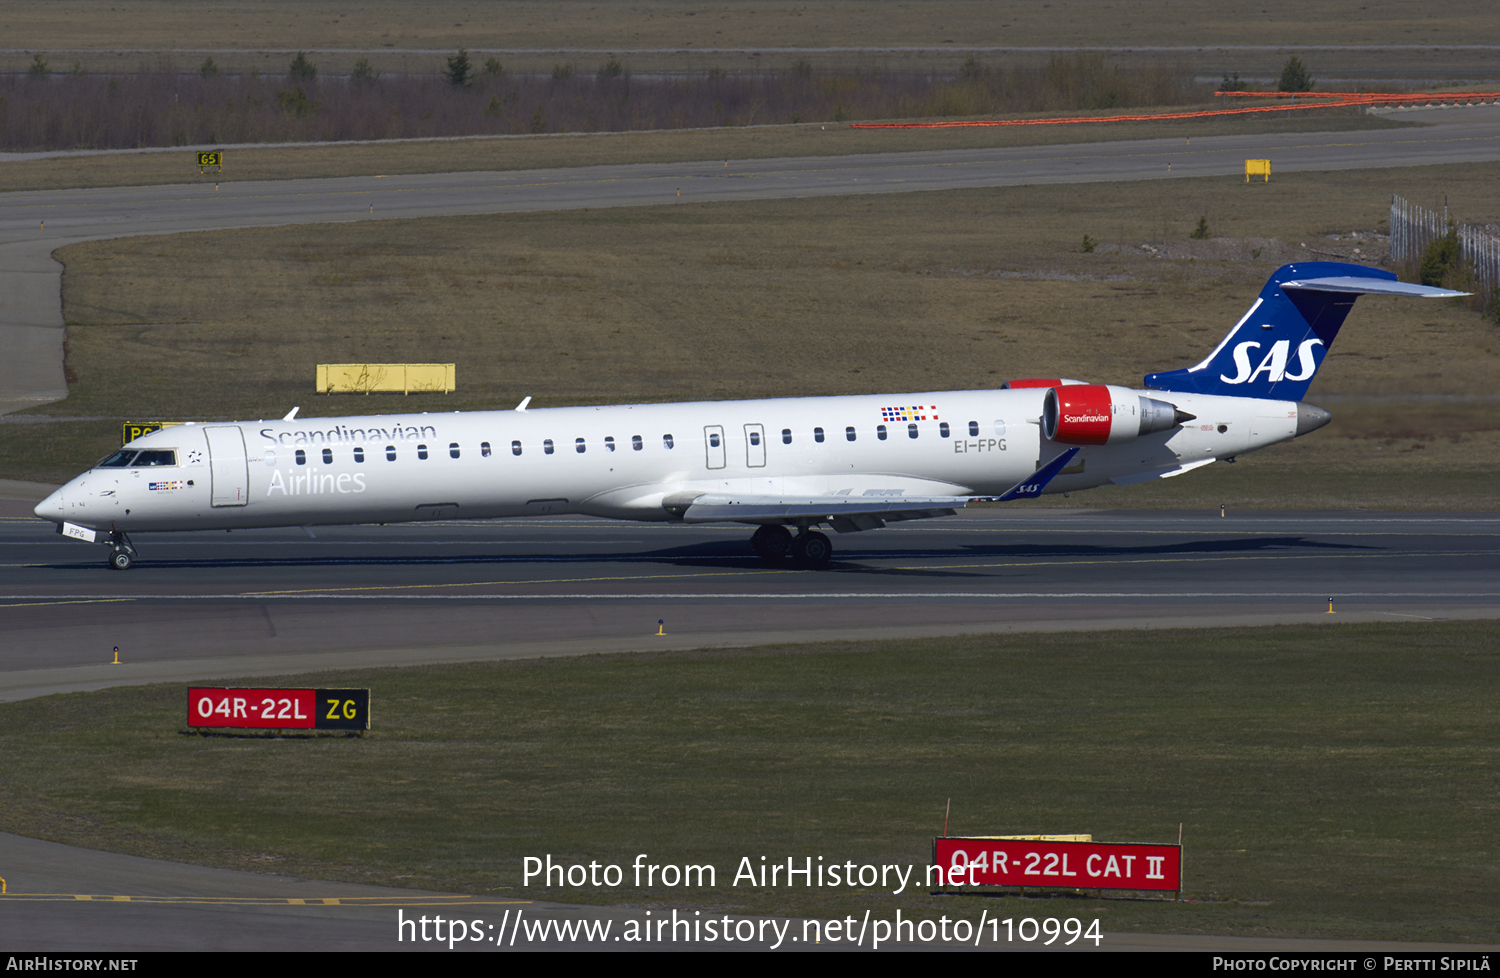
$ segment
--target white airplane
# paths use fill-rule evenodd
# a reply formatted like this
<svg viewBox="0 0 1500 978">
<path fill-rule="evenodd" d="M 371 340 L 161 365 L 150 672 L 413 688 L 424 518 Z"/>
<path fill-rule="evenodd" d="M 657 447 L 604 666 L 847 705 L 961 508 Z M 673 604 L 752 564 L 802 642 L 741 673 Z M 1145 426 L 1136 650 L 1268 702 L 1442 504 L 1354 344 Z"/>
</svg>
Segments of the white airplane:
<svg viewBox="0 0 1500 978">
<path fill-rule="evenodd" d="M 894 521 L 949 515 L 975 501 L 1002 501 L 1166 478 L 1308 433 L 1329 422 L 1329 412 L 1300 401 L 1350 308 L 1360 293 L 1451 298 L 1465 293 L 1402 283 L 1381 269 L 1327 262 L 1285 265 L 1270 278 L 1254 305 L 1206 359 L 1192 368 L 1148 375 L 1142 390 L 1058 378 L 1014 380 L 995 390 L 537 409 L 483 412 L 299 419 L 296 409 L 279 421 L 184 424 L 144 434 L 53 493 L 34 510 L 67 537 L 109 544 L 109 566 L 128 570 L 137 558 L 130 533 L 577 514 L 642 521 L 733 522 L 758 526 L 749 542 L 758 555 L 817 568 L 829 562 L 833 547 L 819 525 L 841 533 L 878 528 Z"/>
</svg>

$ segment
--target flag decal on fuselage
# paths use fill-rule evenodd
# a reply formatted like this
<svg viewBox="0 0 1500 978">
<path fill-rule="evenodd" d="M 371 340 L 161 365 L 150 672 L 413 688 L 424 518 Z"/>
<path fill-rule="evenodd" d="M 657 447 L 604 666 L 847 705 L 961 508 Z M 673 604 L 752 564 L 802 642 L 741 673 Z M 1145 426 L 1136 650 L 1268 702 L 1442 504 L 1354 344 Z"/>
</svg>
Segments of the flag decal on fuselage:
<svg viewBox="0 0 1500 978">
<path fill-rule="evenodd" d="M 881 420 L 885 422 L 938 420 L 937 409 L 935 405 L 911 405 L 913 406 L 881 407 Z"/>
</svg>

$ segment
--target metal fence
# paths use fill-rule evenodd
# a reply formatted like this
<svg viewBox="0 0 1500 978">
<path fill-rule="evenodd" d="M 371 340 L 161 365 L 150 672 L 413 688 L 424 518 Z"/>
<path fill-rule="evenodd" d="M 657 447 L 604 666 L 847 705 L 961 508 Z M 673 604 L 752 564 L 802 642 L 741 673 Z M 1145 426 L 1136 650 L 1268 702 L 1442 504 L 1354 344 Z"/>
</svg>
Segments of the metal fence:
<svg viewBox="0 0 1500 978">
<path fill-rule="evenodd" d="M 1394 263 L 1407 265 L 1413 271 L 1418 270 L 1430 244 L 1447 235 L 1449 219 L 1445 207 L 1443 212 L 1426 209 L 1393 194 L 1390 215 L 1390 255 Z M 1500 237 L 1488 229 L 1467 225 L 1458 225 L 1459 269 L 1465 281 L 1452 283 L 1475 293 L 1482 305 L 1487 307 L 1500 300 Z"/>
</svg>

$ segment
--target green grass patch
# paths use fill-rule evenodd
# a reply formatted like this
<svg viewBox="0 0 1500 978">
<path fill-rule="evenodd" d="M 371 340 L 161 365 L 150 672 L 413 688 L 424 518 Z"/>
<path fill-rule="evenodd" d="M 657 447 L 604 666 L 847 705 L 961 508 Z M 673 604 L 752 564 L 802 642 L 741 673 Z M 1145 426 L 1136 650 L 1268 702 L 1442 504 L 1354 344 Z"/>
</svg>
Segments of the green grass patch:
<svg viewBox="0 0 1500 978">
<path fill-rule="evenodd" d="M 2 828 L 38 837 L 165 858 L 320 877 L 573 901 L 790 914 L 979 913 L 969 898 L 731 887 L 741 857 L 922 864 L 951 797 L 953 834 L 1091 832 L 1099 840 L 1171 842 L 1183 822 L 1189 903 L 1076 898 L 1042 906 L 1012 897 L 985 906 L 1002 915 L 1099 916 L 1106 930 L 1491 942 L 1500 939 L 1500 865 L 1494 841 L 1500 723 L 1491 701 L 1500 667 L 1492 622 L 1074 634 L 771 647 L 744 651 L 604 656 L 287 677 L 255 684 L 371 686 L 375 728 L 366 739 L 195 735 L 184 732 L 184 683 L 57 696 L 0 706 Z M 720 873 L 714 889 L 521 889 L 521 858 L 549 854 L 557 861 L 711 863 Z"/>
</svg>

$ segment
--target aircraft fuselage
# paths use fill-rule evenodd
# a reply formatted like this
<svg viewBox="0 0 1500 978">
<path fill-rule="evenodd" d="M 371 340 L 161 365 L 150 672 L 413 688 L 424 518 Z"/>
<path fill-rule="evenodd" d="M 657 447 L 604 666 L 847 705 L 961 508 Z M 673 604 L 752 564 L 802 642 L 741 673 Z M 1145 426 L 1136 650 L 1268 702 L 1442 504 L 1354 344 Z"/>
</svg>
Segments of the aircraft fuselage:
<svg viewBox="0 0 1500 978">
<path fill-rule="evenodd" d="M 761 497 L 955 497 L 954 502 L 1003 492 L 1069 447 L 1046 439 L 1039 424 L 1045 390 L 1024 389 L 857 396 L 367 416 L 180 425 L 149 433 L 126 446 L 175 463 L 93 468 L 64 486 L 38 508 L 37 514 L 101 531 L 127 532 L 508 517 L 568 513 L 637 520 L 678 520 L 663 501 L 685 493 L 725 493 Z M 1120 444 L 1086 446 L 1044 491 L 1076 491 L 1116 481 L 1136 481 L 1287 440 L 1298 432 L 1298 403 L 1218 396 L 1171 394 L 1166 399 L 1195 420 Z"/>
</svg>

